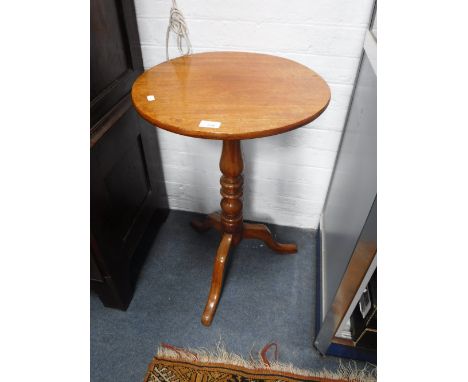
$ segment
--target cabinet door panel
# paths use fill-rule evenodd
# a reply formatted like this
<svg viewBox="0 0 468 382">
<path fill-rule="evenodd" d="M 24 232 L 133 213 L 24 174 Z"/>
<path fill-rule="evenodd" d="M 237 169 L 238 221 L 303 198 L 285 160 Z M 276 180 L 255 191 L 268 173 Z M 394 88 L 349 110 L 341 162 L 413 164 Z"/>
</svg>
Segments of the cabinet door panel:
<svg viewBox="0 0 468 382">
<path fill-rule="evenodd" d="M 143 71 L 143 67 L 133 2 L 118 0 L 92 0 L 91 5 L 91 59 L 90 63 L 91 79 L 90 93 L 91 99 L 91 128 L 130 91 L 132 85 L 137 76 Z"/>
<path fill-rule="evenodd" d="M 91 55 L 91 99 L 93 99 L 106 88 L 115 80 L 123 75 L 131 66 L 128 57 L 127 44 L 124 39 L 122 18 L 119 14 L 118 5 L 114 0 L 101 0 L 99 1 L 91 1 L 91 27 L 93 32 L 91 35 L 91 51 L 100 53 Z M 108 64 L 112 61 L 112 65 Z"/>
<path fill-rule="evenodd" d="M 155 129 L 150 126 L 140 124 L 135 110 L 128 104 L 128 109 L 118 121 L 113 124 L 112 129 L 93 148 L 91 155 L 91 164 L 92 190 L 91 206 L 94 232 L 100 232 L 96 236 L 99 244 L 109 249 L 112 253 L 113 261 L 133 249 L 141 234 L 137 233 L 151 215 L 147 212 L 153 210 L 156 202 L 152 184 L 157 174 L 154 173 L 153 166 L 148 166 L 148 159 L 142 139 L 142 129 Z M 148 131 L 147 134 L 156 134 L 155 131 Z M 153 147 L 156 151 L 158 147 Z"/>
</svg>

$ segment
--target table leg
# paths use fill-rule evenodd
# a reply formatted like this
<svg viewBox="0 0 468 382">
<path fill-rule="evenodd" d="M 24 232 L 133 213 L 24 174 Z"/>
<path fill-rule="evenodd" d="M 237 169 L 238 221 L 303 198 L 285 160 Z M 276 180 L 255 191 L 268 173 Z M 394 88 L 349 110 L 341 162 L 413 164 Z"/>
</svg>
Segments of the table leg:
<svg viewBox="0 0 468 382">
<path fill-rule="evenodd" d="M 292 254 L 297 252 L 297 248 L 296 244 L 285 244 L 277 242 L 273 237 L 270 231 L 266 225 L 262 224 L 256 224 L 244 223 L 243 232 L 243 238 L 252 239 L 257 239 L 261 240 L 271 249 L 279 253 L 284 254 Z"/>
<path fill-rule="evenodd" d="M 213 272 L 211 286 L 207 302 L 201 320 L 203 325 L 207 326 L 211 325 L 217 306 L 222 289 L 225 268 L 228 258 L 233 236 L 232 234 L 224 233 L 217 251 Z"/>
<path fill-rule="evenodd" d="M 191 223 L 192 227 L 199 232 L 205 232 L 210 229 L 214 228 L 219 231 L 222 231 L 221 221 L 221 217 L 220 214 L 215 212 L 208 215 L 202 220 L 196 219 L 192 220 Z"/>
</svg>

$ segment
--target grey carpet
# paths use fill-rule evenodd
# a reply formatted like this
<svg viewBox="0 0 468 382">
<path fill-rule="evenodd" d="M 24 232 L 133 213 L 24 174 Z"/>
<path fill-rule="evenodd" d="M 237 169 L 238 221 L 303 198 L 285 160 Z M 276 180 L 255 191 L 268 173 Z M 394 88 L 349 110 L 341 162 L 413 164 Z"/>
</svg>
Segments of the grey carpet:
<svg viewBox="0 0 468 382">
<path fill-rule="evenodd" d="M 213 349 L 221 338 L 229 351 L 248 357 L 250 352 L 255 353 L 269 342 L 274 341 L 279 345 L 279 361 L 289 362 L 300 368 L 337 370 L 340 358 L 320 356 L 313 346 L 314 330 L 315 280 L 315 244 L 314 231 L 289 227 L 269 226 L 280 242 L 296 242 L 300 251 L 295 255 L 278 255 L 257 240 L 244 240 L 231 253 L 232 259 L 225 282 L 223 293 L 211 327 L 202 327 L 200 320 L 209 290 L 214 257 L 219 241 L 219 234 L 213 230 L 199 235 L 189 225 L 189 221 L 199 215 L 173 210 L 158 234 L 140 274 L 133 300 L 126 312 L 105 308 L 96 295 L 91 294 L 91 381 L 142 381 L 147 367 L 160 343 L 164 342 L 181 347 L 203 347 Z"/>
</svg>

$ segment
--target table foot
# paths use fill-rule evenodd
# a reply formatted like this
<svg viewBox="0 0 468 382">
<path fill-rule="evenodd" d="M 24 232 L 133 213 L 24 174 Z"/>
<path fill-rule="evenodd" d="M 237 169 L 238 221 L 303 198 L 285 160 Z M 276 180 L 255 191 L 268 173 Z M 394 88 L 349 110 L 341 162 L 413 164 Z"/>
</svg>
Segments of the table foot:
<svg viewBox="0 0 468 382">
<path fill-rule="evenodd" d="M 210 326 L 212 321 L 218 304 L 222 289 L 225 269 L 228 258 L 233 236 L 232 234 L 224 233 L 217 251 L 213 272 L 211 286 L 208 298 L 201 320 L 202 324 L 206 326 Z"/>
<path fill-rule="evenodd" d="M 212 228 L 214 228 L 219 231 L 221 231 L 221 217 L 219 213 L 212 213 L 208 215 L 202 220 L 199 219 L 195 219 L 191 221 L 191 225 L 196 231 L 201 232 L 199 233 L 205 232 Z"/>
<path fill-rule="evenodd" d="M 256 239 L 261 240 L 271 249 L 281 254 L 292 254 L 297 252 L 297 248 L 296 244 L 283 244 L 276 241 L 273 237 L 270 231 L 266 225 L 262 224 L 258 224 L 244 223 L 243 230 L 243 238 L 252 239 Z"/>
</svg>

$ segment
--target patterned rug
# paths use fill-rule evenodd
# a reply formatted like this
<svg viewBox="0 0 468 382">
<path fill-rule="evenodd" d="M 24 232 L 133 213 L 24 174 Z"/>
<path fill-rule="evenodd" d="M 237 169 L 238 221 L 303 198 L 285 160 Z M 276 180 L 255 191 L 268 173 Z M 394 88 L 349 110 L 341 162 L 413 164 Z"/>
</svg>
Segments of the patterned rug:
<svg viewBox="0 0 468 382">
<path fill-rule="evenodd" d="M 253 360 L 247 361 L 236 355 L 226 352 L 224 348 L 219 346 L 215 352 L 209 352 L 205 350 L 187 350 L 170 345 L 162 344 L 149 366 L 144 382 L 291 382 L 304 381 L 327 382 L 371 382 L 377 380 L 371 371 L 347 367 L 342 367 L 339 371 L 334 373 L 327 371 L 313 372 L 297 369 L 290 365 L 282 364 L 276 361 L 272 362 L 268 361 L 266 353 L 270 347 L 275 346 L 275 358 L 277 358 L 278 350 L 276 344 L 269 344 L 263 348 L 257 361 Z"/>
</svg>

